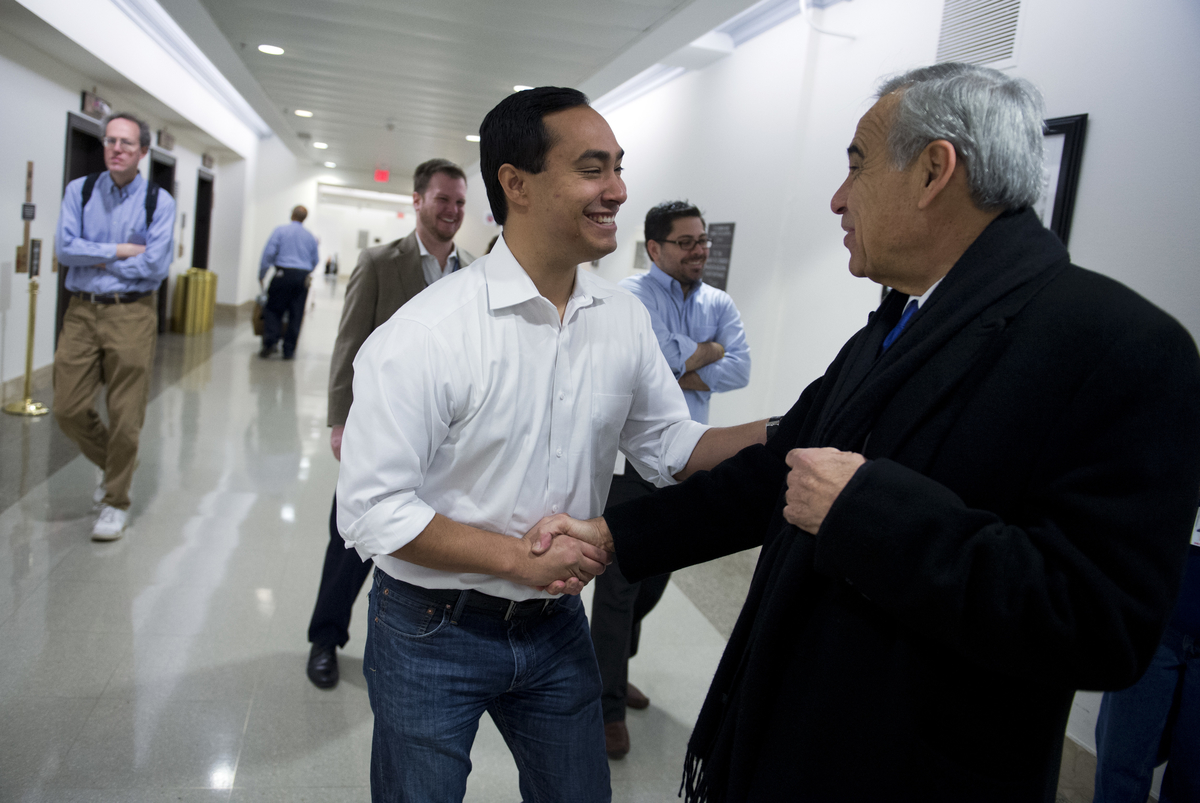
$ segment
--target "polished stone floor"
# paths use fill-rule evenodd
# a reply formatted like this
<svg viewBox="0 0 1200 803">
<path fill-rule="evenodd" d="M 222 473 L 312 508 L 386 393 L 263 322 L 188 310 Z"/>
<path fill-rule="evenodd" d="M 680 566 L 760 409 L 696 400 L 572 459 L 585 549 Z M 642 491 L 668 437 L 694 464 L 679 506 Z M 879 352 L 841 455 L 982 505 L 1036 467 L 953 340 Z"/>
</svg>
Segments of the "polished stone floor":
<svg viewBox="0 0 1200 803">
<path fill-rule="evenodd" d="M 328 449 L 325 396 L 330 354 L 341 306 L 339 287 L 317 283 L 295 361 L 260 360 L 245 310 L 222 315 L 214 332 L 198 336 L 164 335 L 160 340 L 156 383 L 143 432 L 128 533 L 113 545 L 89 541 L 95 470 L 58 434 L 53 420 L 6 419 L 0 427 L 0 744 L 0 801 L 367 801 L 371 717 L 361 670 L 366 594 L 356 606 L 351 641 L 341 656 L 342 683 L 333 691 L 319 691 L 305 679 L 306 633 L 327 538 L 326 523 L 338 467 Z M 707 575 L 682 576 L 644 626 L 641 654 L 631 663 L 631 679 L 651 696 L 653 706 L 628 718 L 635 752 L 612 766 L 614 801 L 675 801 L 686 740 L 742 597 L 752 560 L 735 555 L 726 569 L 707 567 Z M 515 767 L 495 728 L 485 719 L 476 742 L 467 801 L 518 801 Z M 43 381 L 39 399 L 54 403 Z"/>
</svg>

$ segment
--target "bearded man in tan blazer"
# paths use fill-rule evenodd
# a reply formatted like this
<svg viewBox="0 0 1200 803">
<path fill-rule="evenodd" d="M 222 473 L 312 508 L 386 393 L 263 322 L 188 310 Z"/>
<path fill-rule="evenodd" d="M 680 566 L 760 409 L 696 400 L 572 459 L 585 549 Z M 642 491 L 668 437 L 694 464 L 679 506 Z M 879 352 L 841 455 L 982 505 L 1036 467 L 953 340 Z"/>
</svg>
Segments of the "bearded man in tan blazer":
<svg viewBox="0 0 1200 803">
<path fill-rule="evenodd" d="M 352 401 L 353 361 L 360 347 L 374 329 L 389 319 L 397 309 L 436 280 L 472 263 L 474 257 L 454 245 L 454 237 L 462 223 L 466 196 L 466 178 L 461 168 L 446 159 L 433 159 L 418 165 L 413 178 L 413 204 L 417 219 L 415 232 L 391 243 L 362 250 L 347 287 L 344 306 L 331 361 L 327 423 L 331 428 L 331 449 L 339 461 L 342 433 Z M 307 637 L 312 645 L 306 671 L 309 678 L 318 688 L 333 688 L 339 680 L 336 651 L 347 643 L 352 606 L 373 563 L 362 561 L 354 550 L 348 549 L 336 527 L 336 497 L 328 524 L 330 534 L 319 591 Z"/>
</svg>

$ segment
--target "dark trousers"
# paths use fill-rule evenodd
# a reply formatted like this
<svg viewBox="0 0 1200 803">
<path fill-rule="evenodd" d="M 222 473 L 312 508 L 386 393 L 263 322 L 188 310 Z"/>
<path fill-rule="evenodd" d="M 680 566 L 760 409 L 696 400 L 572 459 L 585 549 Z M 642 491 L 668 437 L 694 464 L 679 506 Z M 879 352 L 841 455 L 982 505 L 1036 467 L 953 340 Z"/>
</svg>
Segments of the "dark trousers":
<svg viewBox="0 0 1200 803">
<path fill-rule="evenodd" d="M 303 317 L 307 297 L 309 272 L 303 270 L 286 268 L 278 269 L 268 288 L 268 299 L 263 311 L 263 349 L 270 349 L 283 337 L 283 356 L 290 356 L 294 353 Z"/>
<path fill-rule="evenodd" d="M 349 639 L 349 628 L 353 604 L 373 566 L 373 561 L 362 561 L 355 549 L 348 549 L 337 528 L 337 504 L 335 495 L 331 510 L 329 524 L 330 539 L 328 544 L 317 598 L 308 632 L 308 639 L 311 643 L 324 646 L 333 645 L 343 648 Z"/>
<path fill-rule="evenodd" d="M 624 721 L 629 658 L 637 654 L 641 621 L 654 607 L 662 597 L 670 576 L 666 573 L 631 584 L 620 571 L 619 563 L 614 559 L 604 573 L 595 578 L 591 625 L 591 634 L 602 683 L 601 699 L 604 722 Z M 655 490 L 655 486 L 641 478 L 633 467 L 627 463 L 625 475 L 615 475 L 606 503 L 606 508 L 646 495 Z"/>
</svg>

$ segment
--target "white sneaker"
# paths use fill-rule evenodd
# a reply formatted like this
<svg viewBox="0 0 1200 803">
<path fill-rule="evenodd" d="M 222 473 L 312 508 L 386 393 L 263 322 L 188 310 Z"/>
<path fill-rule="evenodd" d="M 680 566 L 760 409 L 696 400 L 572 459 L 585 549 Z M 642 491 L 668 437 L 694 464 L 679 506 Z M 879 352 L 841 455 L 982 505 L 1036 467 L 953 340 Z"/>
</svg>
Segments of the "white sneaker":
<svg viewBox="0 0 1200 803">
<path fill-rule="evenodd" d="M 93 529 L 92 540 L 97 541 L 113 541 L 121 538 L 127 519 L 127 512 L 107 505 L 103 505 Z"/>
<path fill-rule="evenodd" d="M 99 472 L 98 484 L 93 494 L 93 510 L 98 511 L 102 508 L 104 499 L 106 495 L 106 478 L 104 472 Z"/>
</svg>

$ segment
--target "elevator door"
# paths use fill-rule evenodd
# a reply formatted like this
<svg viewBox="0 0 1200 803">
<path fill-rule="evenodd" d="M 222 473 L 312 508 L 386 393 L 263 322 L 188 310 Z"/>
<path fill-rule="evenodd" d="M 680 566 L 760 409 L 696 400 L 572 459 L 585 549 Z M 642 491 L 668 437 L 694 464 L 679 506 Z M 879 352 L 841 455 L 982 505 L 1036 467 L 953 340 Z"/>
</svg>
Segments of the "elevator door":
<svg viewBox="0 0 1200 803">
<path fill-rule="evenodd" d="M 70 181 L 94 172 L 101 172 L 105 170 L 104 151 L 102 140 L 103 133 L 100 122 L 68 111 L 67 120 L 66 143 L 63 177 L 63 193 Z M 69 299 L 65 286 L 67 268 L 59 268 L 57 279 L 57 289 L 55 339 L 56 345 Z"/>
<path fill-rule="evenodd" d="M 175 197 L 175 158 L 154 148 L 150 150 L 150 179 L 157 185 Z M 168 304 L 168 277 L 163 280 L 158 289 L 157 307 L 158 317 L 158 332 L 161 334 L 167 331 L 169 319 Z M 171 254 L 172 261 L 175 254 Z"/>
<path fill-rule="evenodd" d="M 213 196 L 213 176 L 200 169 L 198 176 L 194 221 L 194 236 L 192 252 L 192 261 L 193 267 L 208 269 L 209 245 Z"/>
</svg>

